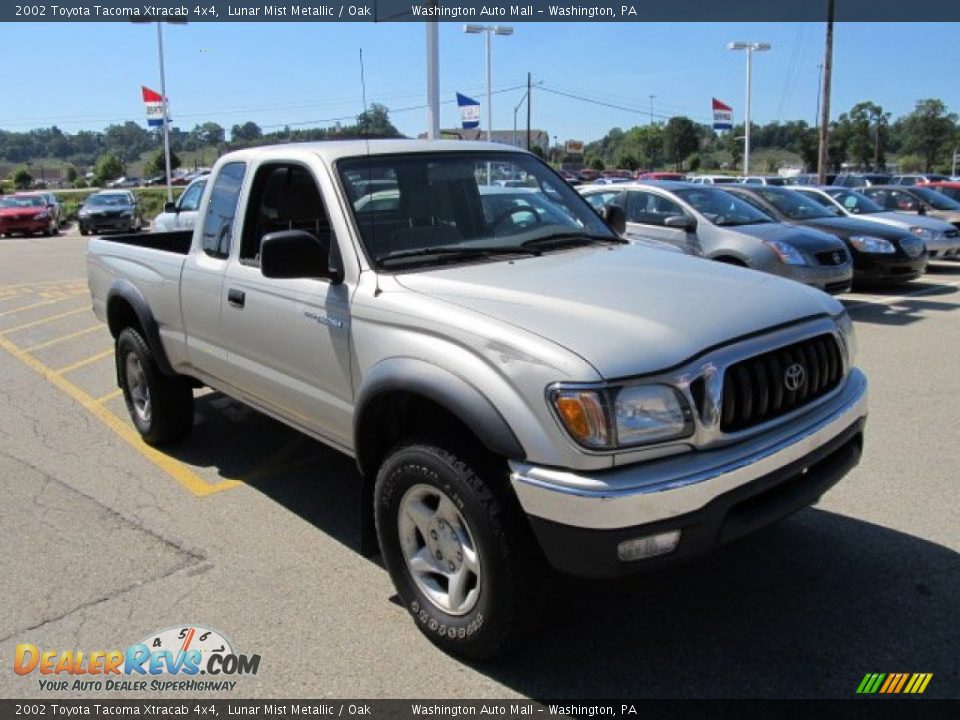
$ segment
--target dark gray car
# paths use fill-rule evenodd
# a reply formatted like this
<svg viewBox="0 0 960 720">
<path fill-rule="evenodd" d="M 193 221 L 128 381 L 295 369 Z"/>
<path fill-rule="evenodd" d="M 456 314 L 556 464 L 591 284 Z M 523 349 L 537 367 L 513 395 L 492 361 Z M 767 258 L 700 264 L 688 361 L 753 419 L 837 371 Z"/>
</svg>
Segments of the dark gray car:
<svg viewBox="0 0 960 720">
<path fill-rule="evenodd" d="M 783 224 L 749 204 L 715 187 L 689 183 L 669 182 L 633 183 L 615 188 L 581 188 L 581 192 L 595 207 L 615 203 L 623 206 L 626 213 L 628 238 L 654 239 L 677 246 L 689 254 L 750 268 L 789 278 L 831 293 L 845 292 L 851 287 L 853 269 L 850 255 L 842 241 L 827 233 Z"/>
</svg>

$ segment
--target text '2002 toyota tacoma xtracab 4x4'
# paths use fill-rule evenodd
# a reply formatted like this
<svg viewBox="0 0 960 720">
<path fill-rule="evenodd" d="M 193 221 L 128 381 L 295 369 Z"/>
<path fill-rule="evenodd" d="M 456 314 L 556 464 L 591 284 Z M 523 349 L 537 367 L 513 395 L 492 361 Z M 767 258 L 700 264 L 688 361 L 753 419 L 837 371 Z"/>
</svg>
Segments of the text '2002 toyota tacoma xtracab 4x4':
<svg viewBox="0 0 960 720">
<path fill-rule="evenodd" d="M 355 457 L 363 481 L 364 537 L 380 550 L 403 603 L 427 637 L 452 652 L 472 657 L 491 656 L 517 635 L 546 565 L 584 576 L 615 576 L 684 559 L 743 536 L 817 500 L 859 461 L 866 413 L 866 379 L 854 365 L 855 344 L 850 320 L 837 300 L 793 281 L 626 243 L 611 228 L 623 227 L 622 208 L 607 207 L 603 219 L 547 165 L 527 152 L 470 142 L 353 141 L 254 148 L 227 154 L 217 162 L 203 195 L 195 231 L 92 239 L 87 265 L 94 309 L 116 338 L 117 376 L 133 421 L 147 443 L 161 445 L 186 435 L 192 424 L 193 389 L 208 385 Z M 498 187 L 502 178 L 523 180 L 524 187 Z"/>
</svg>

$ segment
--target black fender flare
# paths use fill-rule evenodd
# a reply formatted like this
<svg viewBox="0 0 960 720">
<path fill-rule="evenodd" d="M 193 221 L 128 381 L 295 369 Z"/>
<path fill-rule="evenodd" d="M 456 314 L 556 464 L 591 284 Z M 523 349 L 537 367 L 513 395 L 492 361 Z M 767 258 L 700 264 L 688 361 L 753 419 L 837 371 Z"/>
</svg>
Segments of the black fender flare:
<svg viewBox="0 0 960 720">
<path fill-rule="evenodd" d="M 105 304 L 108 324 L 115 339 L 123 328 L 117 328 L 116 334 L 110 322 L 111 314 L 111 305 L 118 299 L 124 300 L 132 309 L 144 334 L 144 338 L 150 348 L 160 370 L 163 374 L 171 376 L 177 375 L 169 362 L 160 339 L 158 325 L 147 301 L 140 290 L 131 281 L 121 278 L 115 280 L 108 291 Z"/>
<path fill-rule="evenodd" d="M 365 377 L 357 396 L 354 415 L 354 446 L 361 473 L 370 478 L 372 469 L 363 466 L 361 429 L 366 415 L 380 397 L 394 390 L 422 396 L 447 410 L 471 430 L 487 449 L 499 455 L 512 459 L 520 460 L 526 457 L 522 446 L 506 420 L 483 393 L 466 379 L 451 371 L 423 360 L 410 357 L 402 357 L 381 361 Z"/>
</svg>

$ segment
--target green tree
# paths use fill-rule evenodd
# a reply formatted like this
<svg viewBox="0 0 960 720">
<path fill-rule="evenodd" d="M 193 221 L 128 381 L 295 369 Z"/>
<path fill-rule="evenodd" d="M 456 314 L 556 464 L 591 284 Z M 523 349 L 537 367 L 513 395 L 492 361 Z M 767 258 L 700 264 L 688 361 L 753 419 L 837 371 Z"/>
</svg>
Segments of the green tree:
<svg viewBox="0 0 960 720">
<path fill-rule="evenodd" d="M 117 156 L 111 153 L 106 153 L 98 158 L 94 168 L 94 177 L 93 181 L 94 185 L 101 186 L 107 182 L 121 176 L 124 172 L 124 168 Z"/>
<path fill-rule="evenodd" d="M 165 157 L 164 150 L 161 148 L 152 153 L 144 166 L 144 173 L 158 175 L 166 175 Z M 175 152 L 171 151 L 170 156 L 170 164 L 171 172 L 181 166 L 181 161 Z"/>
<path fill-rule="evenodd" d="M 682 170 L 682 159 L 699 149 L 699 138 L 696 126 L 689 118 L 682 116 L 671 117 L 665 126 L 663 139 L 664 151 L 667 158 L 674 161 L 677 171 Z"/>
<path fill-rule="evenodd" d="M 604 161 L 597 157 L 592 160 L 589 165 L 590 168 L 597 171 L 604 171 L 605 167 Z"/>
<path fill-rule="evenodd" d="M 924 99 L 917 101 L 914 111 L 903 119 L 903 139 L 902 152 L 916 154 L 922 158 L 925 171 L 931 171 L 936 163 L 944 156 L 956 132 L 957 114 L 948 112 L 945 105 L 940 99 Z"/>
<path fill-rule="evenodd" d="M 369 137 L 399 137 L 400 133 L 389 119 L 389 111 L 387 107 L 378 103 L 372 103 L 368 109 L 358 115 L 356 130 L 357 134 Z"/>
<path fill-rule="evenodd" d="M 254 142 L 262 138 L 263 133 L 260 127 L 252 121 L 248 121 L 242 125 L 234 125 L 231 129 L 231 141 L 242 143 Z"/>
<path fill-rule="evenodd" d="M 636 157 L 629 153 L 623 153 L 620 157 L 617 163 L 617 167 L 627 169 L 633 171 L 638 169 L 640 165 Z"/>
<path fill-rule="evenodd" d="M 65 171 L 65 177 L 67 182 L 72 184 L 77 180 L 78 174 L 76 168 L 73 164 L 67 164 Z"/>
<path fill-rule="evenodd" d="M 196 125 L 190 133 L 190 137 L 196 147 L 219 145 L 225 141 L 225 129 L 217 123 L 211 122 L 204 122 L 206 123 Z"/>
<path fill-rule="evenodd" d="M 12 177 L 15 189 L 24 189 L 29 188 L 34 179 L 26 167 L 21 166 L 16 169 L 13 174 Z"/>
</svg>

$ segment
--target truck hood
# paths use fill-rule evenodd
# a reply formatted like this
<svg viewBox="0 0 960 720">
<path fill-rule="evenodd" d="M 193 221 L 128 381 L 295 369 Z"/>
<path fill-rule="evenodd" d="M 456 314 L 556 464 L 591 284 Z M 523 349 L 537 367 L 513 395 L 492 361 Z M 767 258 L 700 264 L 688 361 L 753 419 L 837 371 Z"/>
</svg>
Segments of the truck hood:
<svg viewBox="0 0 960 720">
<path fill-rule="evenodd" d="M 833 235 L 812 228 L 790 225 L 778 222 L 761 224 L 736 226 L 725 226 L 723 229 L 751 236 L 761 240 L 767 240 L 785 242 L 804 252 L 811 253 L 840 249 L 844 247 L 843 243 Z"/>
<path fill-rule="evenodd" d="M 843 307 L 828 295 L 804 285 L 759 272 L 692 257 L 629 245 L 587 248 L 516 260 L 476 264 L 394 276 L 405 288 L 516 326 L 560 345 L 582 357 L 607 379 L 660 371 L 678 365 L 705 350 L 755 332 L 814 315 L 841 313 Z"/>
</svg>

